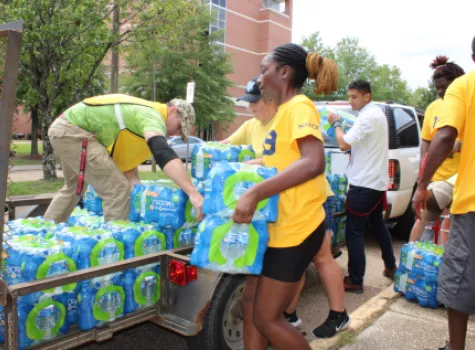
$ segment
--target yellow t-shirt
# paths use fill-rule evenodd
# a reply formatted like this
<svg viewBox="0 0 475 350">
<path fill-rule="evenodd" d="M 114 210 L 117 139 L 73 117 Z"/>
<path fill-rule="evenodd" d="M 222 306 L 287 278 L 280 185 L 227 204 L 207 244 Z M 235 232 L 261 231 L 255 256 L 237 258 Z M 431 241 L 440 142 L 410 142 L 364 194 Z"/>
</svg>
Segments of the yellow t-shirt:
<svg viewBox="0 0 475 350">
<path fill-rule="evenodd" d="M 444 99 L 444 108 L 442 113 L 436 124 L 436 130 L 445 126 L 450 126 L 456 128 L 458 132 L 458 137 L 463 140 L 464 144 L 460 153 L 460 162 L 458 174 L 454 190 L 454 198 L 451 210 L 452 214 L 464 214 L 470 212 L 475 212 L 475 186 L 473 180 L 475 176 L 475 104 L 475 70 L 472 71 L 457 79 L 449 86 Z"/>
<path fill-rule="evenodd" d="M 279 214 L 277 222 L 269 225 L 270 238 L 269 247 L 290 247 L 299 245 L 324 221 L 325 215 L 323 205 L 327 197 L 327 192 L 324 173 L 317 177 L 281 193 L 279 203 Z M 312 135 L 323 142 L 320 126 L 320 116 L 312 101 L 305 96 L 299 94 L 286 103 L 280 106 L 272 122 L 272 127 L 265 140 L 263 158 L 266 166 L 275 167 L 281 172 L 302 157 L 296 140 Z"/>
<path fill-rule="evenodd" d="M 272 125 L 272 120 L 264 125 L 258 119 L 252 118 L 244 123 L 244 124 L 228 138 L 229 142 L 234 145 L 252 145 L 253 148 L 256 154 L 256 158 L 262 158 L 263 154 L 263 142 L 270 129 Z"/>
<path fill-rule="evenodd" d="M 437 99 L 429 105 L 425 113 L 423 127 L 421 135 L 424 140 L 431 142 L 433 138 L 433 133 L 435 125 L 441 114 L 443 112 L 444 102 L 442 99 Z M 431 181 L 444 181 L 448 179 L 458 172 L 458 169 L 460 161 L 460 153 L 456 152 L 452 157 L 446 159 L 438 169 L 434 175 Z"/>
</svg>

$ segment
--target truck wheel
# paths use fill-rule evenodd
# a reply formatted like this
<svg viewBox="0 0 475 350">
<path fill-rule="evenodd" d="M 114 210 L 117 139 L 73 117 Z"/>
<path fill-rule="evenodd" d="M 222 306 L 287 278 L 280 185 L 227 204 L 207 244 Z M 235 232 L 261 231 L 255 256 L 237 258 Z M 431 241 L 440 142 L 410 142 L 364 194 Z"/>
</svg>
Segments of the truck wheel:
<svg viewBox="0 0 475 350">
<path fill-rule="evenodd" d="M 402 239 L 407 240 L 409 239 L 410 234 L 415 222 L 415 216 L 412 210 L 412 202 L 411 202 L 405 212 L 402 216 L 398 218 L 397 222 L 392 231 L 395 235 Z"/>
<path fill-rule="evenodd" d="M 243 318 L 242 314 L 241 301 L 246 279 L 244 275 L 224 275 L 211 302 L 210 306 L 205 316 L 203 328 L 200 333 L 195 336 L 187 338 L 188 350 L 244 350 L 243 325 Z"/>
</svg>

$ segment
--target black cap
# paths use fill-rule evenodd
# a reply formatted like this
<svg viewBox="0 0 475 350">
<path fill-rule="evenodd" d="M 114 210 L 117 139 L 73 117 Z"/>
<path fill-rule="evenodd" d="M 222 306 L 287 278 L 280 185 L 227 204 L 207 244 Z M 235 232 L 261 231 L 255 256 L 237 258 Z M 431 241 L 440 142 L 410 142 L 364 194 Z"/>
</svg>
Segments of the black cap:
<svg viewBox="0 0 475 350">
<path fill-rule="evenodd" d="M 237 99 L 237 101 L 243 101 L 252 102 L 250 103 L 256 102 L 260 100 L 262 96 L 259 88 L 259 84 L 257 82 L 259 76 L 257 76 L 247 83 L 245 94 Z"/>
</svg>

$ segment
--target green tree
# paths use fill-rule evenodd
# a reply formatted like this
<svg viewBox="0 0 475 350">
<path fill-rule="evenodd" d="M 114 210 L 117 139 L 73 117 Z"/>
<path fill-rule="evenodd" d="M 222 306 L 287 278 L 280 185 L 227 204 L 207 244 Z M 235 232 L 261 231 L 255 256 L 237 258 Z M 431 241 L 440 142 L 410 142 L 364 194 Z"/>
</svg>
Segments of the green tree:
<svg viewBox="0 0 475 350">
<path fill-rule="evenodd" d="M 61 108 L 79 100 L 89 93 L 94 85 L 101 86 L 100 68 L 108 52 L 125 41 L 132 40 L 138 35 L 143 36 L 159 26 L 156 16 L 163 13 L 165 5 L 163 0 L 137 0 L 132 2 L 125 0 L 118 0 L 114 3 L 121 8 L 121 24 L 124 29 L 120 32 L 115 32 L 110 29 L 111 14 L 114 8 L 109 0 L 77 0 L 73 1 L 55 0 L 11 0 L 0 5 L 0 19 L 4 21 L 24 19 L 24 32 L 22 46 L 21 69 L 22 80 L 27 85 L 24 99 L 31 106 L 37 105 L 41 129 L 43 148 L 43 172 L 45 180 L 56 179 L 55 161 L 51 144 L 47 135 L 47 131 L 55 116 Z"/>
<path fill-rule="evenodd" d="M 406 81 L 402 79 L 400 69 L 395 66 L 390 66 L 384 63 L 384 65 L 376 67 L 372 73 L 371 82 L 373 100 L 386 101 L 391 100 L 396 102 L 405 103 L 410 103 L 411 97 L 411 92 L 407 85 Z"/>
<path fill-rule="evenodd" d="M 121 90 L 148 99 L 153 99 L 153 66 L 155 62 L 155 82 L 156 100 L 165 102 L 177 97 L 185 98 L 186 94 L 186 84 L 192 80 L 196 83 L 194 106 L 197 116 L 196 125 L 199 130 L 203 130 L 211 124 L 217 124 L 221 127 L 225 127 L 234 119 L 233 103 L 227 90 L 233 84 L 225 76 L 233 71 L 228 56 L 224 52 L 223 47 L 214 42 L 221 36 L 220 32 L 208 33 L 210 20 L 209 8 L 203 8 L 196 2 L 185 0 L 175 0 L 177 6 L 167 12 L 167 16 L 163 18 L 164 23 L 154 35 L 143 38 L 139 43 L 130 45 L 127 49 L 129 67 L 133 74 L 125 78 L 127 83 Z"/>
<path fill-rule="evenodd" d="M 429 106 L 430 103 L 437 99 L 437 94 L 436 90 L 432 81 L 428 81 L 428 87 L 421 87 L 417 88 L 414 92 L 410 104 L 425 109 Z"/>
<path fill-rule="evenodd" d="M 316 52 L 320 53 L 324 56 L 332 59 L 337 63 L 339 70 L 339 87 L 338 91 L 327 96 L 316 96 L 313 91 L 315 84 L 313 81 L 309 81 L 303 88 L 303 93 L 313 100 L 347 100 L 347 87 L 350 82 L 357 79 L 363 79 L 371 82 L 373 94 L 373 98 L 379 100 L 393 100 L 405 103 L 409 102 L 411 98 L 411 92 L 407 85 L 406 81 L 402 79 L 400 70 L 397 66 L 382 65 L 378 65 L 374 56 L 365 48 L 360 46 L 358 38 L 346 37 L 337 42 L 335 48 L 325 47 L 318 31 L 304 38 L 301 45 L 309 52 Z"/>
</svg>

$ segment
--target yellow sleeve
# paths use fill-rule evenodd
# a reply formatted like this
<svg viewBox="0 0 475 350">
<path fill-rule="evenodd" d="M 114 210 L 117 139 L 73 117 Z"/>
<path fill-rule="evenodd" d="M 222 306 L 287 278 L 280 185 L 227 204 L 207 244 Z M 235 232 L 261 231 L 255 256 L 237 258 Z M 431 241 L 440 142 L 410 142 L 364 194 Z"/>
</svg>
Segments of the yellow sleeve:
<svg viewBox="0 0 475 350">
<path fill-rule="evenodd" d="M 234 132 L 228 139 L 229 142 L 234 145 L 245 145 L 250 144 L 250 140 L 249 129 L 250 119 L 243 124 L 239 127 L 239 129 Z"/>
<path fill-rule="evenodd" d="M 326 178 L 325 179 L 326 189 L 327 197 L 330 197 L 335 195 L 332 190 L 330 185 Z"/>
<path fill-rule="evenodd" d="M 428 141 L 432 141 L 433 136 L 432 135 L 433 125 L 434 121 L 433 104 L 429 105 L 425 112 L 424 117 L 423 125 L 421 135 L 422 139 Z"/>
<path fill-rule="evenodd" d="M 434 134 L 437 129 L 447 126 L 453 127 L 457 130 L 459 139 L 463 133 L 467 114 L 467 109 L 465 99 L 465 88 L 463 79 L 456 79 L 449 87 L 444 98 L 444 107 L 442 112 L 436 123 L 433 133 Z"/>
<path fill-rule="evenodd" d="M 306 104 L 302 103 L 299 103 L 292 107 L 290 118 L 292 131 L 291 134 L 291 141 L 295 141 L 299 139 L 303 138 L 307 136 L 313 136 L 324 142 L 320 127 L 320 116 L 317 110 Z"/>
</svg>

